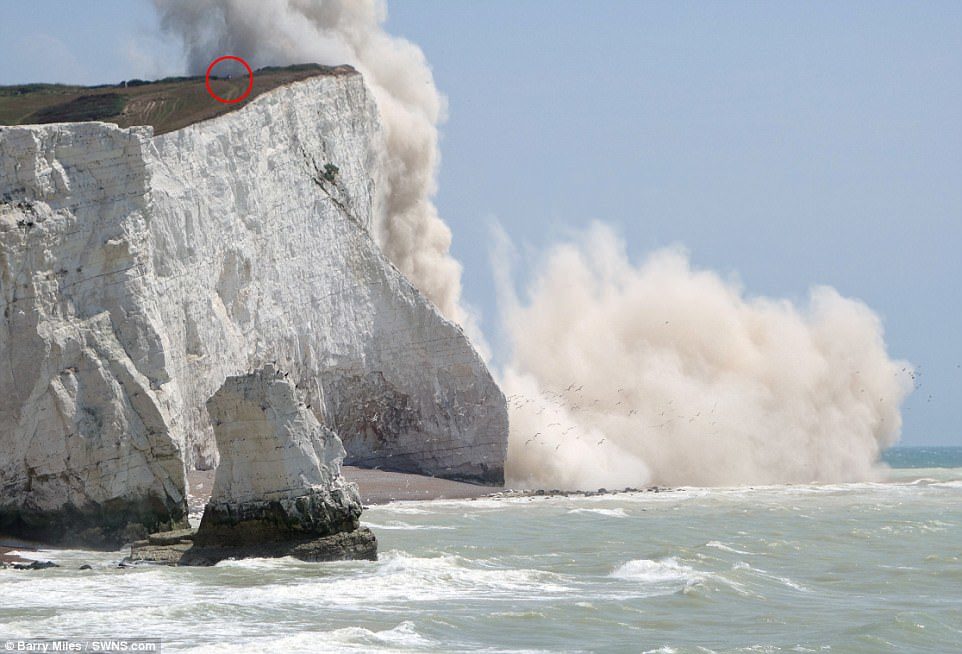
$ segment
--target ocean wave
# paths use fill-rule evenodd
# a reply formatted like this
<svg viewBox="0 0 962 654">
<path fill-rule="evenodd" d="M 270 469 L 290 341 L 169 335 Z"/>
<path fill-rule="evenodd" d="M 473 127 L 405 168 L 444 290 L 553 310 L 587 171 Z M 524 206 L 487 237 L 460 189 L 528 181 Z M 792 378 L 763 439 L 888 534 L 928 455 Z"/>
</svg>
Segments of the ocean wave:
<svg viewBox="0 0 962 654">
<path fill-rule="evenodd" d="M 406 523 L 399 521 L 392 521 L 385 523 L 374 523 L 365 521 L 363 524 L 371 529 L 388 530 L 454 530 L 457 528 L 453 526 L 427 525 L 418 525 Z"/>
<path fill-rule="evenodd" d="M 454 590 L 471 592 L 534 593 L 562 593 L 569 590 L 562 575 L 538 569 L 505 567 L 496 561 L 485 559 L 469 559 L 456 555 L 447 555 L 436 557 L 417 557 L 393 550 L 383 557 L 377 575 L 383 578 L 412 577 L 427 585 L 435 583 L 437 590 Z"/>
<path fill-rule="evenodd" d="M 432 512 L 417 506 L 410 506 L 409 502 L 399 502 L 388 504 L 378 508 L 395 513 L 414 515 L 423 515 L 432 513 Z"/>
<path fill-rule="evenodd" d="M 794 590 L 801 592 L 812 592 L 811 589 L 807 588 L 787 577 L 772 574 L 764 570 L 752 566 L 746 562 L 738 562 L 732 566 L 732 570 L 736 571 L 740 570 L 744 570 L 756 576 L 772 581 L 776 581 Z"/>
<path fill-rule="evenodd" d="M 249 570 L 271 570 L 288 569 L 293 565 L 303 565 L 303 562 L 289 556 L 287 557 L 264 558 L 227 559 L 217 563 L 215 567 L 222 568 L 233 568 Z"/>
<path fill-rule="evenodd" d="M 340 642 L 346 644 L 354 643 L 366 645 L 392 645 L 407 648 L 420 648 L 429 647 L 436 644 L 434 641 L 419 634 L 413 622 L 405 621 L 390 629 L 378 631 L 357 627 L 349 627 L 336 630 L 327 634 L 335 642 Z"/>
<path fill-rule="evenodd" d="M 537 611 L 505 611 L 501 612 L 494 612 L 489 615 L 496 617 L 518 618 L 529 619 L 543 619 L 547 616 L 543 612 Z"/>
<path fill-rule="evenodd" d="M 736 549 L 718 541 L 709 541 L 705 546 L 719 550 L 742 555 L 754 555 L 755 553 L 750 552 Z"/>
<path fill-rule="evenodd" d="M 944 488 L 962 488 L 962 480 L 953 480 L 949 481 L 943 481 L 931 483 L 930 485 L 935 487 Z"/>
<path fill-rule="evenodd" d="M 621 508 L 612 509 L 596 508 L 578 508 L 569 510 L 567 514 L 594 514 L 612 517 L 625 518 L 629 517 L 625 510 Z"/>
<path fill-rule="evenodd" d="M 571 590 L 565 577 L 555 573 L 534 569 L 505 567 L 494 560 L 465 558 L 457 555 L 429 556 L 415 556 L 397 551 L 382 553 L 378 562 L 331 564 L 307 564 L 310 575 L 296 570 L 279 570 L 264 579 L 266 583 L 254 587 L 234 589 L 231 599 L 239 604 L 278 607 L 332 605 L 344 607 L 368 606 L 375 597 L 381 607 L 397 603 L 423 602 L 470 598 L 479 599 L 509 598 L 513 600 L 536 599 L 567 593 Z"/>
<path fill-rule="evenodd" d="M 272 636 L 250 638 L 239 642 L 207 644 L 183 650 L 192 654 L 227 654 L 238 651 L 253 652 L 304 652 L 313 654 L 318 651 L 318 642 L 324 642 L 323 651 L 332 653 L 377 651 L 383 653 L 434 650 L 439 643 L 418 633 L 413 622 L 405 621 L 390 629 L 375 630 L 359 627 L 348 627 L 322 632 L 309 631 L 280 637 Z"/>
<path fill-rule="evenodd" d="M 680 564 L 674 556 L 660 560 L 638 559 L 629 561 L 616 568 L 609 576 L 615 578 L 636 581 L 653 584 L 673 584 L 680 583 L 686 586 L 704 581 L 705 575 L 686 565 Z"/>
</svg>

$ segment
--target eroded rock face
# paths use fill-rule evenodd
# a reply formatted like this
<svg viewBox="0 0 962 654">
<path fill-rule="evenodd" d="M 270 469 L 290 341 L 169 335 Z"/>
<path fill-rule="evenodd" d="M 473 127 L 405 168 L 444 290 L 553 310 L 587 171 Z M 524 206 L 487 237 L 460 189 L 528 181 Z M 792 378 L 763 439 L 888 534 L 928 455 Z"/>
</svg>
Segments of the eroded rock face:
<svg viewBox="0 0 962 654">
<path fill-rule="evenodd" d="M 384 258 L 370 236 L 380 136 L 377 111 L 359 75 L 314 78 L 266 93 L 236 112 L 157 137 L 147 128 L 121 129 L 101 123 L 0 127 L 0 530 L 53 541 L 90 529 L 88 541 L 120 542 L 144 525 L 149 530 L 182 525 L 186 514 L 184 467 L 213 467 L 217 452 L 205 401 L 231 376 L 274 362 L 288 372 L 318 421 L 341 436 L 350 463 L 477 481 L 501 481 L 508 429 L 504 397 L 460 329 L 449 322 Z M 337 166 L 336 175 L 324 174 L 327 164 Z"/>
<path fill-rule="evenodd" d="M 178 398 L 170 394 L 165 335 L 157 303 L 146 300 L 156 293 L 149 275 L 152 239 L 146 224 L 149 213 L 144 150 L 150 136 L 147 129 L 119 130 L 93 124 L 0 130 L 0 493 L 0 531 L 51 541 L 115 544 L 144 531 L 176 526 L 185 522 L 182 430 L 178 418 Z"/>
</svg>

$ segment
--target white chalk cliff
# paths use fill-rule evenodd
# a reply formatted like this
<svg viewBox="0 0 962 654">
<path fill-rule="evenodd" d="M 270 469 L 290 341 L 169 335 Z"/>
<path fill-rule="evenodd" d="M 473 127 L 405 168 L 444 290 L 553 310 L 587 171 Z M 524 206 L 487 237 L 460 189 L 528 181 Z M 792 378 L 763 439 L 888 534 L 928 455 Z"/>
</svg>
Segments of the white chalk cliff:
<svg viewBox="0 0 962 654">
<path fill-rule="evenodd" d="M 290 375 L 321 424 L 341 436 L 350 463 L 490 482 L 502 480 L 508 418 L 503 395 L 461 330 L 446 320 L 382 255 L 367 231 L 375 211 L 380 130 L 375 106 L 358 73 L 314 77 L 262 94 L 242 109 L 155 138 L 150 127 L 121 128 L 100 122 L 0 128 L 0 529 L 54 539 L 91 529 L 81 540 L 117 540 L 130 525 L 157 529 L 184 523 L 185 469 L 217 465 L 216 447 L 205 403 L 228 377 L 274 362 Z"/>
</svg>

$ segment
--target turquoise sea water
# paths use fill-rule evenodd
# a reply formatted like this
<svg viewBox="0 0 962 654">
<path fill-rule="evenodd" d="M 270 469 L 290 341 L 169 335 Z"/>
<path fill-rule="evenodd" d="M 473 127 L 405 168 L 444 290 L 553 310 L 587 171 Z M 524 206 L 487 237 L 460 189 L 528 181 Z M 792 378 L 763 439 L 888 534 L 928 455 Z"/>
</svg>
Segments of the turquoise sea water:
<svg viewBox="0 0 962 654">
<path fill-rule="evenodd" d="M 30 572 L 0 571 L 0 637 L 160 637 L 166 652 L 834 652 L 962 652 L 962 467 L 894 468 L 887 483 L 679 490 L 586 498 L 540 498 L 404 503 L 371 508 L 363 516 L 379 537 L 382 556 L 379 562 L 310 564 L 289 560 L 254 560 L 226 563 L 210 569 L 164 568 L 117 569 L 113 564 L 123 553 L 43 552 L 39 557 L 59 560 L 64 568 Z M 890 454 L 892 465 L 928 458 L 921 451 Z M 94 563 L 94 571 L 76 570 L 83 563 Z M 935 462 L 955 461 L 956 451 Z"/>
<path fill-rule="evenodd" d="M 883 455 L 883 461 L 893 468 L 962 468 L 962 447 L 933 446 L 929 447 L 897 447 L 887 450 Z"/>
</svg>

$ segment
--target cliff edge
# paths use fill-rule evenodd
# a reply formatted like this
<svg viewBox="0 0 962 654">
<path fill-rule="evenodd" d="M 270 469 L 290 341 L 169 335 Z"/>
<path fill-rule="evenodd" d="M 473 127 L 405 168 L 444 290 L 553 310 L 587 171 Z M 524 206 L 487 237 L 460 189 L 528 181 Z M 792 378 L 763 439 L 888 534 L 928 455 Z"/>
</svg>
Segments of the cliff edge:
<svg viewBox="0 0 962 654">
<path fill-rule="evenodd" d="M 319 422 L 343 439 L 347 463 L 489 483 L 502 481 L 507 432 L 505 398 L 460 328 L 446 320 L 383 256 L 368 232 L 375 209 L 381 134 L 375 105 L 359 74 L 314 77 L 269 91 L 236 111 L 156 137 L 150 127 L 123 128 L 96 122 L 0 128 L 0 531 L 36 538 L 112 544 L 149 532 L 185 524 L 185 470 L 217 466 L 217 450 L 205 404 L 226 378 L 269 364 L 285 369 Z"/>
</svg>

